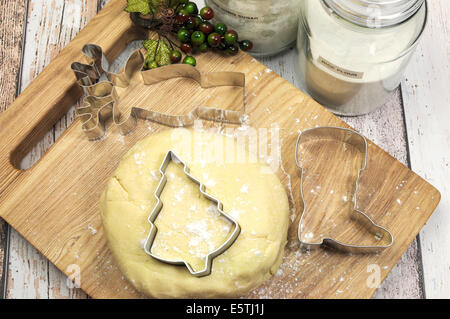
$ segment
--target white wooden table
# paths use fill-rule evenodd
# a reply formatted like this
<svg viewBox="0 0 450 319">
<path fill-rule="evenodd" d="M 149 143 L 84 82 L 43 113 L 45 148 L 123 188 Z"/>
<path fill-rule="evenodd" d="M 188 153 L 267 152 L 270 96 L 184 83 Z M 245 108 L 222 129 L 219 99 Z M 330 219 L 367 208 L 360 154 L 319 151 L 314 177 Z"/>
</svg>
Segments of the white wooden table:
<svg viewBox="0 0 450 319">
<path fill-rule="evenodd" d="M 428 0 L 430 12 L 429 24 L 400 88 L 392 98 L 379 110 L 369 115 L 343 119 L 430 182 L 442 192 L 442 200 L 438 209 L 375 295 L 376 298 L 450 298 L 450 86 L 450 0 Z M 105 4 L 107 0 L 2 0 L 0 10 L 0 112 L 6 109 L 14 99 Z M 81 290 L 68 288 L 66 277 L 10 227 L 0 219 L 0 294 L 5 298 L 88 298 Z M 38 145 L 32 151 L 23 162 L 23 166 L 31 166 L 52 144 L 74 119 L 74 113 L 72 109 L 65 117 L 61 119 Z M 299 83 L 293 71 L 295 53 L 293 49 L 276 57 L 262 59 L 264 63 L 299 88 Z M 204 0 L 196 0 L 200 5 Z"/>
</svg>

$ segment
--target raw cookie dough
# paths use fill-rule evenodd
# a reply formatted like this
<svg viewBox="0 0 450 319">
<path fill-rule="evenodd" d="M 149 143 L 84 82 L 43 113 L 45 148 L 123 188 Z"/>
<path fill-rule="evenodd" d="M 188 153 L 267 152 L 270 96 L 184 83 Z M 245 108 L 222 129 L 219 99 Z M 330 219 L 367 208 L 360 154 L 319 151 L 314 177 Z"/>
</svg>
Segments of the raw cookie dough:
<svg viewBox="0 0 450 319">
<path fill-rule="evenodd" d="M 240 152 L 234 139 L 217 134 L 183 129 L 171 129 L 150 136 L 140 141 L 126 154 L 114 175 L 109 181 L 100 201 L 100 207 L 104 230 L 110 248 L 118 266 L 127 279 L 140 291 L 151 297 L 162 298 L 214 298 L 242 296 L 253 290 L 276 272 L 282 260 L 289 221 L 289 204 L 283 185 L 266 164 L 260 163 L 246 152 Z M 205 184 L 207 192 L 219 199 L 223 204 L 225 212 L 237 219 L 242 231 L 232 246 L 223 254 L 214 259 L 211 275 L 199 278 L 191 275 L 186 267 L 165 264 L 144 253 L 143 246 L 150 227 L 148 217 L 156 202 L 153 194 L 160 180 L 159 168 L 168 150 L 173 150 L 188 166 L 194 176 Z M 181 164 L 171 162 L 166 172 L 168 180 L 161 197 L 164 206 L 155 223 L 158 229 L 152 252 L 167 258 L 186 259 L 196 270 L 203 268 L 203 257 L 224 242 L 232 229 L 232 224 L 221 217 L 210 202 L 201 195 L 196 184 L 189 180 L 183 173 Z"/>
</svg>

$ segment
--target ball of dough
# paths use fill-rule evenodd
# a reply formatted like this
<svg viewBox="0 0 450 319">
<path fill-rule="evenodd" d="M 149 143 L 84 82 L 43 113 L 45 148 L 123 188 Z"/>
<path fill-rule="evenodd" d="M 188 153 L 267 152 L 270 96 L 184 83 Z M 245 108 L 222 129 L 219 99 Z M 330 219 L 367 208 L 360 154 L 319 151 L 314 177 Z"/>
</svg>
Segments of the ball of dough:
<svg viewBox="0 0 450 319">
<path fill-rule="evenodd" d="M 130 149 L 109 181 L 100 201 L 100 208 L 105 235 L 118 267 L 135 288 L 151 297 L 162 298 L 219 298 L 243 296 L 274 275 L 282 260 L 289 221 L 289 204 L 283 185 L 267 165 L 259 162 L 257 158 L 242 150 L 233 138 L 217 134 L 185 129 L 169 129 L 143 139 Z M 204 183 L 208 193 L 217 198 L 223 203 L 223 210 L 237 220 L 241 228 L 240 236 L 227 251 L 214 259 L 211 274 L 204 277 L 196 277 L 190 274 L 185 266 L 175 266 L 158 261 L 145 253 L 143 246 L 150 228 L 148 217 L 156 202 L 154 192 L 160 180 L 159 168 L 168 150 L 174 151 L 189 167 L 192 175 Z M 233 225 L 219 214 L 213 203 L 200 194 L 197 184 L 186 178 L 181 164 L 171 162 L 166 171 L 167 183 L 161 196 L 164 207 L 155 221 L 158 231 L 152 249 L 153 253 L 164 258 L 186 260 L 196 271 L 204 267 L 204 257 L 223 243 L 231 233 Z"/>
</svg>

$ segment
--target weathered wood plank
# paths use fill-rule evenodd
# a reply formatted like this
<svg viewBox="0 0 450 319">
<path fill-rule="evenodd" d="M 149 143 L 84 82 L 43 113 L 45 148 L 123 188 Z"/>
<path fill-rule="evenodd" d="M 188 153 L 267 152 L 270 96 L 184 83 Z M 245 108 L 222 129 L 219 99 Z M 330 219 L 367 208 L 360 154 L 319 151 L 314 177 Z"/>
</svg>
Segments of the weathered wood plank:
<svg viewBox="0 0 450 319">
<path fill-rule="evenodd" d="M 5 291 L 6 283 L 6 277 L 4 274 L 4 268 L 6 267 L 8 256 L 6 253 L 8 249 L 7 239 L 8 233 L 8 224 L 2 220 L 0 222 L 0 256 L 0 299 L 2 299 Z"/>
<path fill-rule="evenodd" d="M 86 0 L 60 1 L 53 0 L 44 1 L 30 1 L 27 21 L 25 50 L 22 77 L 22 85 L 20 89 L 23 90 L 80 30 L 97 13 L 97 2 Z M 10 237 L 10 252 L 8 283 L 6 297 L 11 298 L 86 298 L 85 294 L 80 289 L 68 289 L 66 282 L 66 277 L 50 263 L 19 235 L 13 231 Z M 63 117 L 45 137 L 41 142 L 37 144 L 24 160 L 22 164 L 25 168 L 33 165 L 48 149 L 73 120 L 73 108 L 67 116 Z"/>
<path fill-rule="evenodd" d="M 405 110 L 406 125 L 409 144 L 411 168 L 426 179 L 441 191 L 442 199 L 439 207 L 420 234 L 424 274 L 424 280 L 425 294 L 427 298 L 450 298 L 450 213 L 450 130 L 449 126 L 450 116 L 450 93 L 449 89 L 450 77 L 450 12 L 450 1 L 428 1 L 429 11 L 429 23 L 406 75 L 406 79 L 402 82 L 402 88 Z"/>
<path fill-rule="evenodd" d="M 26 0 L 9 1 L 8 5 L 4 5 L 0 6 L 0 62 L 0 75 L 0 113 L 5 110 L 14 99 L 16 95 L 22 55 L 22 49 L 25 19 L 26 15 Z M 0 218 L 0 298 L 2 298 L 6 283 L 6 275 L 4 271 L 7 261 L 5 259 L 7 248 L 7 241 L 8 225 Z"/>
<path fill-rule="evenodd" d="M 0 70 L 1 74 L 0 81 L 0 112 L 4 111 L 14 99 L 16 94 L 18 78 L 20 73 L 20 65 L 22 54 L 22 48 L 24 28 L 24 24 L 26 12 L 26 0 L 17 0 L 7 3 L 9 4 L 0 6 L 0 46 L 0 59 L 3 63 L 0 63 Z"/>
</svg>

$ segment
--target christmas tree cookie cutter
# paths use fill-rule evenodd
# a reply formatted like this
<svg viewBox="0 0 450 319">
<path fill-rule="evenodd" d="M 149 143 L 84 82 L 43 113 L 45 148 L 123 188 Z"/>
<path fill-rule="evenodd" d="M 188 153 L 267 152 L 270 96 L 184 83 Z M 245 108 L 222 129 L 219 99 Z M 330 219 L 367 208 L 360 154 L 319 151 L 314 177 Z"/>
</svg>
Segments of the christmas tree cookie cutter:
<svg viewBox="0 0 450 319">
<path fill-rule="evenodd" d="M 242 118 L 245 113 L 245 74 L 236 72 L 214 72 L 202 74 L 194 67 L 184 64 L 174 64 L 150 70 L 143 70 L 145 59 L 141 51 L 137 50 L 131 54 L 124 67 L 119 73 L 112 72 L 109 62 L 103 52 L 101 47 L 93 44 L 88 44 L 83 47 L 82 52 L 91 61 L 87 64 L 76 62 L 72 64 L 71 68 L 75 74 L 78 83 L 85 93 L 84 105 L 76 109 L 76 115 L 82 119 L 82 129 L 91 140 L 99 139 L 104 136 L 106 128 L 106 121 L 112 118 L 115 125 L 119 127 L 121 134 L 126 134 L 135 128 L 138 118 L 151 121 L 171 127 L 184 127 L 193 125 L 196 119 L 201 119 L 236 124 L 242 124 Z M 209 88 L 227 86 L 242 87 L 243 89 L 241 109 L 237 111 L 200 106 L 185 115 L 171 115 L 133 106 L 127 117 L 120 108 L 120 98 L 115 88 L 128 88 L 131 80 L 136 73 L 140 73 L 144 84 L 149 85 L 175 78 L 183 77 L 193 79 L 203 88 Z"/>
<path fill-rule="evenodd" d="M 367 215 L 362 211 L 358 209 L 356 198 L 359 186 L 360 177 L 367 165 L 368 144 L 365 137 L 357 132 L 346 128 L 338 127 L 316 127 L 301 132 L 298 136 L 295 151 L 295 157 L 296 163 L 301 172 L 301 178 L 300 185 L 301 196 L 304 206 L 301 218 L 298 227 L 298 238 L 302 246 L 308 249 L 314 249 L 323 246 L 329 246 L 344 251 L 352 253 L 376 253 L 392 246 L 394 242 L 394 238 L 391 232 L 387 229 L 378 225 Z M 384 239 L 386 244 L 382 245 L 361 245 L 349 244 L 327 237 L 322 238 L 320 242 L 307 242 L 302 239 L 302 233 L 304 226 L 304 218 L 307 213 L 307 207 L 304 194 L 305 194 L 303 187 L 304 183 L 305 169 L 301 166 L 298 155 L 300 146 L 304 143 L 319 140 L 332 139 L 354 146 L 363 156 L 363 161 L 356 178 L 353 199 L 354 204 L 351 218 L 353 218 L 372 234 L 380 242 Z"/>
<path fill-rule="evenodd" d="M 157 202 L 149 216 L 148 220 L 151 226 L 148 236 L 144 244 L 144 249 L 146 253 L 155 259 L 167 264 L 176 265 L 183 265 L 187 268 L 191 275 L 198 277 L 202 277 L 211 274 L 213 259 L 228 250 L 238 237 L 241 230 L 239 223 L 234 218 L 223 211 L 223 204 L 216 198 L 207 193 L 205 185 L 200 181 L 191 175 L 188 167 L 171 149 L 166 155 L 159 169 L 161 176 L 159 183 L 154 193 Z M 196 272 L 188 262 L 181 260 L 172 260 L 160 257 L 152 253 L 152 248 L 158 231 L 155 222 L 163 207 L 163 203 L 160 197 L 164 189 L 167 182 L 167 178 L 165 172 L 170 162 L 181 164 L 183 167 L 184 174 L 192 181 L 197 184 L 202 195 L 209 200 L 215 203 L 217 209 L 220 215 L 234 225 L 234 230 L 225 242 L 215 250 L 206 255 L 205 260 L 205 265 L 203 269 Z"/>
</svg>

